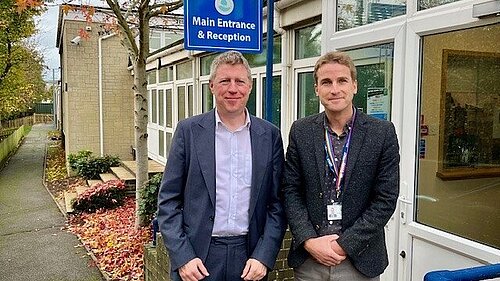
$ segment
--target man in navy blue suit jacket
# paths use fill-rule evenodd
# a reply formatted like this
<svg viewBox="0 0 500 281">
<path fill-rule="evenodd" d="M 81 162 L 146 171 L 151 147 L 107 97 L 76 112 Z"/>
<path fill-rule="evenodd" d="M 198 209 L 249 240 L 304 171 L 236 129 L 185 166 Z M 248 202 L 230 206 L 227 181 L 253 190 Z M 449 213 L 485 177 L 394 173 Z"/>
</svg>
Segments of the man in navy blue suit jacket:
<svg viewBox="0 0 500 281">
<path fill-rule="evenodd" d="M 251 72 L 247 61 L 239 52 L 231 51 L 219 55 L 211 64 L 210 89 L 216 100 L 216 108 L 206 113 L 186 119 L 178 123 L 165 169 L 158 199 L 158 218 L 160 230 L 170 257 L 172 280 L 265 280 L 268 272 L 274 265 L 286 227 L 285 214 L 279 195 L 284 158 L 282 141 L 279 129 L 270 123 L 249 114 L 246 106 L 252 86 Z"/>
</svg>

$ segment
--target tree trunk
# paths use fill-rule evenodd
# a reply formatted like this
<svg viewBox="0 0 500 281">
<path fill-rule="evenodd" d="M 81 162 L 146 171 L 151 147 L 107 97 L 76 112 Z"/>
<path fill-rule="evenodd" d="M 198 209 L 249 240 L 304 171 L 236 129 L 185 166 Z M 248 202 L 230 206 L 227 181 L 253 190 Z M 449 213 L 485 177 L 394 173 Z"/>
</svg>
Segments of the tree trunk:
<svg viewBox="0 0 500 281">
<path fill-rule="evenodd" d="M 134 117 L 136 156 L 136 203 L 136 227 L 143 226 L 146 222 L 144 217 L 140 216 L 138 212 L 139 208 L 139 204 L 143 201 L 141 197 L 141 190 L 148 179 L 148 152 L 147 137 L 148 139 L 147 131 L 148 115 L 147 92 L 147 85 L 145 65 L 145 60 L 139 57 L 134 65 Z"/>
</svg>

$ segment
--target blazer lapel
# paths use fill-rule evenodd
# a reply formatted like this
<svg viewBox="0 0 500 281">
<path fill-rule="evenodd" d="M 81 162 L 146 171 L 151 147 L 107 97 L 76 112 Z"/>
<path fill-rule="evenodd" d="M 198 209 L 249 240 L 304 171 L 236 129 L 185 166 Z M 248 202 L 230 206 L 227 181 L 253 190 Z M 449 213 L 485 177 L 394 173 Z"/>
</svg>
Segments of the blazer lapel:
<svg viewBox="0 0 500 281">
<path fill-rule="evenodd" d="M 211 202 L 215 207 L 215 112 L 212 110 L 206 114 L 204 118 L 198 123 L 193 124 L 193 137 L 200 168 L 206 185 Z"/>
<path fill-rule="evenodd" d="M 348 187 L 350 178 L 354 167 L 361 149 L 362 149 L 366 133 L 366 125 L 365 127 L 366 120 L 366 116 L 358 110 L 356 112 L 356 117 L 355 122 L 352 129 L 352 137 L 348 155 L 346 171 L 344 182 L 344 186 Z"/>
<path fill-rule="evenodd" d="M 251 221 L 251 219 L 256 206 L 260 191 L 263 184 L 264 175 L 266 172 L 267 165 L 269 161 L 267 160 L 270 158 L 269 154 L 271 153 L 269 143 L 271 142 L 271 138 L 270 133 L 258 124 L 253 116 L 251 116 L 250 135 L 251 139 L 252 159 L 252 181 L 251 186 L 252 186 L 250 202 L 249 217 Z"/>
</svg>

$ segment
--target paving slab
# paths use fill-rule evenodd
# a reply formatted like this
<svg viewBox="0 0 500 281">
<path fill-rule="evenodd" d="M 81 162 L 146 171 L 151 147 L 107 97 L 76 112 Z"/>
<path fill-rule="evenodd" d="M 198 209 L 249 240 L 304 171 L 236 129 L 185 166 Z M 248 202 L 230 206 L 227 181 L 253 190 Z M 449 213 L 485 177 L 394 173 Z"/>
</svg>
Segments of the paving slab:
<svg viewBox="0 0 500 281">
<path fill-rule="evenodd" d="M 43 184 L 43 165 L 48 131 L 53 129 L 52 125 L 40 124 L 34 126 L 22 145 L 0 172 L 0 264 L 1 280 L 66 281 L 85 281 L 104 280 L 96 266 L 92 262 L 85 249 L 81 247 L 77 237 L 67 231 L 64 217 Z"/>
</svg>

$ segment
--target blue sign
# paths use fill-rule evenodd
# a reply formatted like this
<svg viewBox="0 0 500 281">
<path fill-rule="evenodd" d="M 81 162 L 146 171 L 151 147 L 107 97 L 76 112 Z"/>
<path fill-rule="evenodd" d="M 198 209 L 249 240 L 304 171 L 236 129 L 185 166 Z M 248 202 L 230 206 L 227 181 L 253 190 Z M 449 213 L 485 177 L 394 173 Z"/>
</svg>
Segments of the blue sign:
<svg viewBox="0 0 500 281">
<path fill-rule="evenodd" d="M 218 51 L 233 50 L 237 50 L 247 53 L 258 53 L 262 52 L 262 0 L 185 0 L 184 5 L 184 41 L 185 49 L 192 50 Z"/>
</svg>

